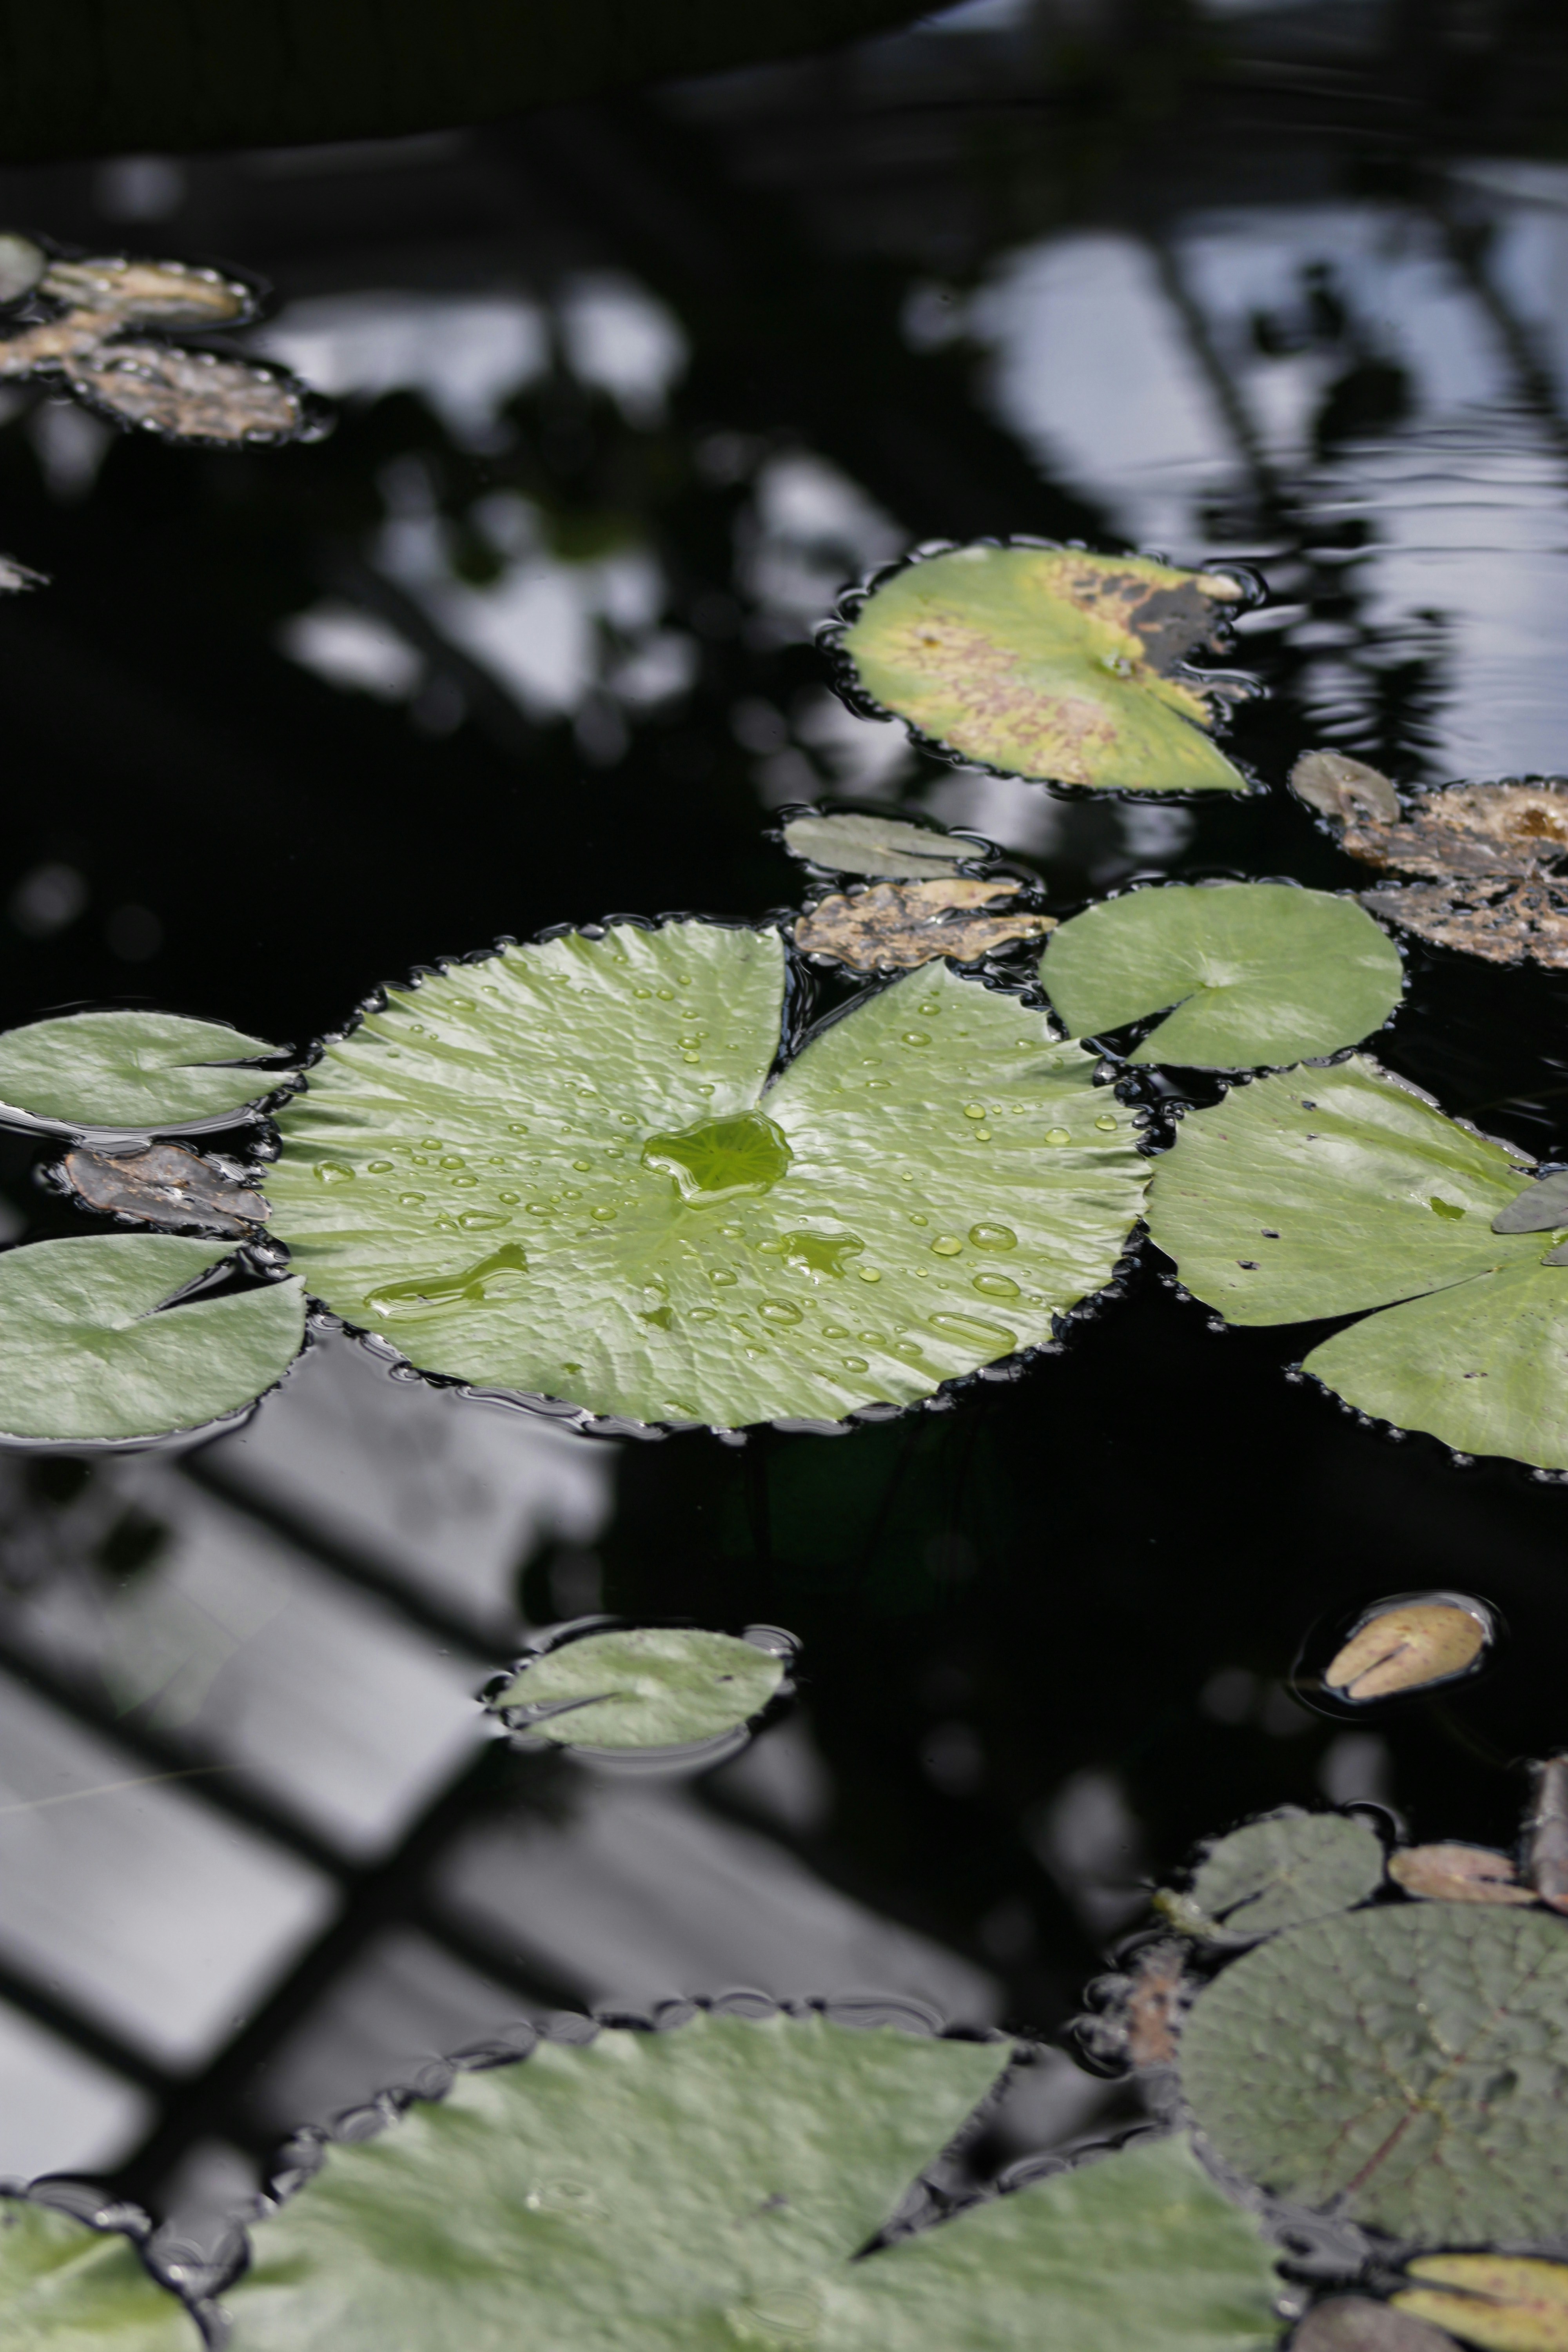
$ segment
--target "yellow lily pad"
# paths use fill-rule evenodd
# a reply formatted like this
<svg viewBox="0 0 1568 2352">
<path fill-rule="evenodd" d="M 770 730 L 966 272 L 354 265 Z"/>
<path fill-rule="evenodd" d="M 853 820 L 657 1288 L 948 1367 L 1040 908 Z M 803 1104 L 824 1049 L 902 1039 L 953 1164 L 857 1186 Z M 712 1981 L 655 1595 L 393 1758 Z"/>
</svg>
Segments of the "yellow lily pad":
<svg viewBox="0 0 1568 2352">
<path fill-rule="evenodd" d="M 1408 2264 L 1409 2275 L 1419 2284 L 1392 2298 L 1394 2308 L 1439 2326 L 1486 2352 L 1568 2352 L 1568 2264 L 1539 2258 L 1455 2253 L 1423 2256 Z"/>
<path fill-rule="evenodd" d="M 1444 1598 L 1379 1606 L 1364 1618 L 1324 1670 L 1323 1683 L 1338 1696 L 1358 1704 L 1448 1681 L 1471 1670 L 1489 1643 L 1491 1631 L 1481 1612 Z"/>
</svg>

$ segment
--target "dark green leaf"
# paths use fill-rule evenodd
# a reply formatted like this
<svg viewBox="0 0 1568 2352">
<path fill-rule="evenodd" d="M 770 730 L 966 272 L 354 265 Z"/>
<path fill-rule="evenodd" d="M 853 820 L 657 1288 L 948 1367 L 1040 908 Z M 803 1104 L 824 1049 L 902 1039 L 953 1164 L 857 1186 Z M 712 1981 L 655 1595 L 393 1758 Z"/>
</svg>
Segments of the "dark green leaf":
<svg viewBox="0 0 1568 2352">
<path fill-rule="evenodd" d="M 1196 1870 L 1185 1902 L 1196 1916 L 1196 1931 L 1215 1942 L 1246 1944 L 1358 1904 L 1376 1890 L 1384 1876 L 1384 1860 L 1381 1842 L 1364 1822 L 1336 1814 L 1306 1815 L 1287 1811 L 1251 1823 L 1214 1843 Z"/>
</svg>

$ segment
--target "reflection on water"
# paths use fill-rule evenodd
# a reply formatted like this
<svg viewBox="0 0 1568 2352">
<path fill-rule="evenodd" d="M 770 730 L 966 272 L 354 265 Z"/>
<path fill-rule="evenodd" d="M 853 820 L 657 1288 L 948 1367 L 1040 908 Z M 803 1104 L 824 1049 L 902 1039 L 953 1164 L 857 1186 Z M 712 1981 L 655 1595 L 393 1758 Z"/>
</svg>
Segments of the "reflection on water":
<svg viewBox="0 0 1568 2352">
<path fill-rule="evenodd" d="M 1251 558 L 1270 583 L 1238 656 L 1272 688 L 1229 740 L 1276 786 L 1307 744 L 1341 744 L 1406 780 L 1563 765 L 1568 178 L 1530 154 L 1531 94 L 1502 77 L 1489 119 L 1420 122 L 1429 96 L 1369 11 L 1224 8 L 1207 20 L 1242 60 L 1227 79 L 1174 48 L 1096 48 L 1096 11 L 1074 12 L 1086 73 L 1061 97 L 1051 11 L 985 2 L 833 65 L 781 68 L 500 129 L 377 148 L 0 173 L 4 215 L 100 248 L 155 217 L 159 249 L 221 256 L 277 283 L 279 313 L 250 340 L 343 404 L 331 440 L 255 456 L 155 450 L 21 390 L 0 435 L 5 546 L 55 582 L 3 615 L 13 808 L 0 886 L 5 1021 L 137 992 L 300 1043 L 426 952 L 621 907 L 750 912 L 798 896 L 767 813 L 834 794 L 972 828 L 1039 866 L 1054 910 L 1139 872 L 1278 874 L 1342 888 L 1358 877 L 1283 791 L 1235 809 L 1094 805 L 930 761 L 834 700 L 809 634 L 847 581 L 921 539 L 1011 532 L 1152 541 L 1177 562 Z M 331 1336 L 244 1429 L 188 1457 L 0 1467 L 0 2169 L 126 2167 L 129 2186 L 194 2213 L 235 2192 L 278 2136 L 524 2013 L 758 1984 L 784 1995 L 886 1992 L 1049 2032 L 1191 1840 L 1255 1809 L 1386 1801 L 1422 1835 L 1505 1842 L 1520 1808 L 1511 1759 L 1561 1744 L 1563 1494 L 1374 1438 L 1280 1378 L 1269 1333 L 1225 1335 L 1150 1280 L 1019 1384 L 982 1384 L 958 1411 L 845 1436 L 612 1445 L 412 1381 Z M 514 1756 L 475 1697 L 533 1629 L 603 1609 L 637 1620 L 786 1623 L 802 1637 L 797 1710 L 716 1771 L 679 1784 L 613 1779 L 568 1756 Z M 1516 1636 L 1487 1675 L 1333 1721 L 1301 1706 L 1289 1677 L 1310 1627 L 1352 1624 L 1381 1595 L 1481 1585 Z M 1530 1092 L 1562 1010 L 1549 974 L 1466 971 L 1416 949 L 1400 1064 L 1458 1108 Z M 984 2168 L 1106 2127 L 1123 2095 L 1055 2058 L 1022 2075 L 973 2162 Z M 83 1230 L 16 1138 L 0 1139 L 0 1234 Z M 1485 1114 L 1560 1156 L 1562 1097 Z M 1388 90 L 1421 169 L 1390 171 Z"/>
</svg>

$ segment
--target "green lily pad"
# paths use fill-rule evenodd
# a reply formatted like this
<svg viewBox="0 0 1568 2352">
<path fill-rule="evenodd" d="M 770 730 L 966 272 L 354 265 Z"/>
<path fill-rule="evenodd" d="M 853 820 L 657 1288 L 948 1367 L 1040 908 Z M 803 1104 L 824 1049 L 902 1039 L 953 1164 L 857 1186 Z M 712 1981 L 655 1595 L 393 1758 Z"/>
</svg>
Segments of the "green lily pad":
<svg viewBox="0 0 1568 2352">
<path fill-rule="evenodd" d="M 493 1711 L 561 1709 L 528 1720 L 532 1734 L 563 1745 L 630 1750 L 675 1747 L 710 1740 L 745 1724 L 766 1706 L 784 1681 L 785 1658 L 746 1641 L 700 1628 L 643 1627 L 586 1634 L 558 1645 L 526 1662 L 510 1682 L 487 1698 Z"/>
<path fill-rule="evenodd" d="M 11 1249 L 0 1255 L 0 1323 L 6 1339 L 0 1359 L 0 1434 L 23 1440 L 109 1441 L 156 1436 L 205 1425 L 247 1405 L 282 1377 L 304 1342 L 303 1287 L 297 1278 L 227 1297 L 166 1305 L 226 1257 L 226 1244 L 179 1237 L 127 1234 L 70 1237 Z"/>
<path fill-rule="evenodd" d="M 1175 1923 L 1212 1942 L 1247 1944 L 1361 1903 L 1382 1884 L 1385 1862 L 1380 1840 L 1365 1823 L 1342 1815 L 1281 1812 L 1251 1823 L 1215 1843 L 1203 1858 L 1186 1895 L 1162 1903 Z"/>
<path fill-rule="evenodd" d="M 902 821 L 853 813 L 827 814 L 807 814 L 786 822 L 781 831 L 784 844 L 793 856 L 837 873 L 892 879 L 952 877 L 961 871 L 956 857 L 977 858 L 984 854 L 974 843 L 954 840 L 945 833 Z"/>
<path fill-rule="evenodd" d="M 1568 2179 L 1568 1928 L 1542 1912 L 1437 1902 L 1350 1912 L 1289 1931 L 1242 1957 L 1198 1996 L 1181 2038 L 1181 2084 L 1200 2126 L 1226 2162 L 1280 2195 L 1424 2243 L 1534 2241 L 1561 2232 Z"/>
<path fill-rule="evenodd" d="M 1056 930 L 1041 961 L 1041 981 L 1072 1034 L 1100 1034 L 1172 1005 L 1178 1007 L 1131 1054 L 1132 1062 L 1216 1067 L 1291 1064 L 1352 1045 L 1382 1025 L 1401 997 L 1404 967 L 1397 948 L 1353 899 L 1277 884 L 1255 883 L 1213 887 L 1173 886 L 1144 888 L 1090 908 Z"/>
<path fill-rule="evenodd" d="M 1503 1455 L 1544 1467 L 1568 1467 L 1568 1269 L 1555 1263 L 1551 1234 L 1494 1232 L 1498 1213 L 1519 1196 L 1521 1157 L 1447 1118 L 1419 1094 L 1358 1056 L 1330 1069 L 1262 1078 L 1184 1119 L 1175 1149 L 1159 1163 L 1149 1212 L 1152 1238 L 1175 1260 L 1184 1285 L 1234 1322 L 1262 1325 L 1359 1313 L 1366 1316 L 1307 1356 L 1305 1368 L 1355 1407 L 1403 1427 L 1426 1430 L 1463 1453 Z"/>
<path fill-rule="evenodd" d="M 280 1075 L 232 1066 L 255 1057 L 276 1055 L 280 1048 L 218 1024 L 153 1013 L 109 1012 L 68 1014 L 0 1034 L 0 1105 L 64 1129 L 170 1129 L 198 1123 L 211 1123 L 276 1091 Z"/>
<path fill-rule="evenodd" d="M 128 2237 L 120 2231 L 96 2228 L 57 2207 L 16 2194 L 0 2195 L 0 2345 L 7 2352 L 201 2352 L 201 2339 L 189 2310 L 172 2294 L 154 2283 Z"/>
<path fill-rule="evenodd" d="M 1007 2048 L 779 2016 L 761 2022 L 700 2015 L 680 2029 L 656 2034 L 604 2030 L 588 2047 L 543 2042 L 521 2063 L 459 2076 L 445 2101 L 421 2104 L 376 2138 L 329 2147 L 322 2169 L 256 2232 L 254 2265 L 226 2299 L 238 2352 L 368 2352 L 395 2342 L 405 2352 L 510 2352 L 520 2339 L 570 2352 L 622 2345 L 689 2352 L 806 2341 L 829 2352 L 996 2352 L 1035 2340 L 1100 2352 L 1258 2352 L 1272 2340 L 1268 2254 L 1249 2218 L 1226 2202 L 1180 2143 L 1149 2144 L 974 2210 L 856 2263 L 854 2259 L 998 2075 Z"/>
<path fill-rule="evenodd" d="M 1093 1059 L 1005 992 L 960 980 L 945 963 L 916 971 L 823 1027 L 770 1085 L 784 1003 L 784 950 L 777 933 L 687 921 L 515 947 L 410 986 L 325 1053 L 279 1120 L 284 1148 L 266 1183 L 274 1225 L 312 1292 L 352 1324 L 384 1333 L 419 1369 L 475 1383 L 563 1398 L 600 1415 L 739 1425 L 779 1417 L 833 1421 L 873 1402 L 910 1403 L 981 1365 L 1050 1339 L 1053 1318 L 1109 1281 L 1147 1181 L 1129 1111 L 1092 1083 Z"/>
<path fill-rule="evenodd" d="M 880 710 L 901 718 L 938 751 L 1029 779 L 1123 792 L 1246 791 L 1247 781 L 1205 732 L 1212 716 L 1203 679 L 1181 666 L 1243 597 L 1239 583 L 1225 576 L 1178 571 L 1144 558 L 1106 556 L 1059 547 L 982 543 L 912 562 L 876 583 L 846 626 L 826 633 L 851 666 L 857 689 Z"/>
</svg>

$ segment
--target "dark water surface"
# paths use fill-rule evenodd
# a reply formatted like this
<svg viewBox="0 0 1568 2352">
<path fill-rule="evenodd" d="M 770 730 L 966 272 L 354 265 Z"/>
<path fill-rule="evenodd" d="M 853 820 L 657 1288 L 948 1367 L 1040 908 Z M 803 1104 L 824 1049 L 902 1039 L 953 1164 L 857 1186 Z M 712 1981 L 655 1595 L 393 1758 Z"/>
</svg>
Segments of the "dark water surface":
<svg viewBox="0 0 1568 2352">
<path fill-rule="evenodd" d="M 798 896 L 799 872 L 764 836 L 773 808 L 832 793 L 977 828 L 1041 871 L 1059 912 L 1140 871 L 1355 878 L 1279 786 L 1299 750 L 1331 740 L 1415 779 L 1568 767 L 1568 46 L 1545 9 L 1333 5 L 1110 16 L 985 1 L 849 57 L 395 144 L 0 173 L 0 214 L 68 241 L 228 261 L 273 281 L 277 312 L 254 338 L 343 404 L 330 440 L 248 456 L 169 450 L 28 393 L 3 395 L 0 545 L 55 583 L 0 611 L 9 794 L 0 885 L 0 1016 L 147 1001 L 303 1044 L 416 961 L 615 909 L 754 914 Z M 1308 1333 L 1215 1333 L 1144 1264 L 1131 1288 L 1021 1381 L 978 1380 L 951 1407 L 842 1436 L 607 1444 L 395 1378 L 343 1339 L 321 1344 L 244 1430 L 184 1456 L 0 1460 L 0 2171 L 92 2170 L 192 2221 L 248 2185 L 277 2139 L 521 2014 L 756 1985 L 780 1995 L 892 1995 L 1047 2035 L 1193 1839 L 1263 1806 L 1373 1800 L 1424 1834 L 1509 1841 L 1524 1791 L 1517 1760 L 1568 1741 L 1568 1498 L 1558 1486 L 1367 1430 L 1282 1371 Z M 1255 562 L 1270 587 L 1240 653 L 1269 688 L 1233 739 L 1272 793 L 1223 808 L 1093 803 L 937 766 L 835 703 L 808 634 L 846 580 L 922 538 L 996 530 Z M 788 1627 L 803 1643 L 795 1709 L 706 1777 L 649 1780 L 508 1749 L 472 1702 L 528 1629 L 595 1610 Z M 1387 1062 L 1542 1155 L 1568 1155 L 1568 981 L 1418 950 Z M 1379 1596 L 1429 1586 L 1483 1596 L 1510 1628 L 1491 1672 L 1352 1721 L 1309 1711 L 1287 1686 L 1302 1642 Z M 1059 2057 L 1026 2077 L 979 2156 L 987 2163 L 1104 2130 L 1123 2095 Z M 84 1229 L 0 1139 L 3 1237 Z"/>
</svg>

